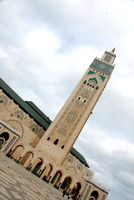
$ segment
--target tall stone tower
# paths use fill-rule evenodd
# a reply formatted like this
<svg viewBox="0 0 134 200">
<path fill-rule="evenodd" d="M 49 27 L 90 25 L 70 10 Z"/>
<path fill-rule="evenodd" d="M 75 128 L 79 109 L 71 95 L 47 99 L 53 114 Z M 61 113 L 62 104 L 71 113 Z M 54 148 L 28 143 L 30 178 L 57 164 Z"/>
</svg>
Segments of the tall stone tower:
<svg viewBox="0 0 134 200">
<path fill-rule="evenodd" d="M 88 118 L 92 112 L 93 109 L 105 87 L 109 79 L 114 68 L 113 62 L 114 62 L 116 56 L 113 49 L 111 52 L 105 51 L 105 52 L 101 59 L 95 58 L 94 60 L 83 76 L 82 78 L 70 96 L 52 123 L 36 147 L 37 149 L 45 154 L 55 161 L 62 165 L 66 157 L 70 151 L 72 147 L 75 142 Z"/>
</svg>

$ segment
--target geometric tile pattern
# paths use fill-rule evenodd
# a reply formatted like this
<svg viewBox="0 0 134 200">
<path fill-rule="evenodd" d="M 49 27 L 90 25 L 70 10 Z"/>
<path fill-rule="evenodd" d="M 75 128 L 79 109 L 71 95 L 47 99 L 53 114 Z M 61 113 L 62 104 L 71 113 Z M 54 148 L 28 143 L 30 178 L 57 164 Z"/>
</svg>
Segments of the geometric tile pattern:
<svg viewBox="0 0 134 200">
<path fill-rule="evenodd" d="M 33 174 L 9 158 L 7 158 L 1 151 L 0 153 L 0 200 L 57 200 L 68 199 L 66 195 L 63 199 L 62 194 L 62 193 L 42 180 L 37 177 Z"/>
<path fill-rule="evenodd" d="M 92 67 L 105 73 L 109 75 L 111 75 L 112 71 L 113 71 L 114 67 L 106 63 L 101 63 L 103 62 L 97 59 L 94 59 L 94 60 L 91 65 Z"/>
</svg>

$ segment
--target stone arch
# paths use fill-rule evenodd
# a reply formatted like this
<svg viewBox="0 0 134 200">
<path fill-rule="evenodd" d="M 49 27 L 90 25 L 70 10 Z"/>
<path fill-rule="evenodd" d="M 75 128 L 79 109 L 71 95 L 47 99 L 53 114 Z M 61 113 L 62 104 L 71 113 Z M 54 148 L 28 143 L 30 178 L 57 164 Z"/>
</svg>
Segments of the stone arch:
<svg viewBox="0 0 134 200">
<path fill-rule="evenodd" d="M 71 196 L 77 198 L 80 191 L 82 187 L 82 184 L 79 182 L 77 182 L 74 186 L 71 192 Z"/>
<path fill-rule="evenodd" d="M 24 164 L 24 167 L 30 166 L 28 165 L 30 164 L 33 157 L 34 156 L 32 151 L 28 151 L 28 153 L 27 151 L 21 160 L 20 164 L 21 163 L 23 166 Z"/>
<path fill-rule="evenodd" d="M 35 161 L 32 168 L 32 173 L 36 175 L 37 175 L 43 163 L 43 159 L 41 158 L 37 158 L 37 160 L 35 160 Z"/>
<path fill-rule="evenodd" d="M 11 149 L 12 150 L 12 154 L 13 152 L 18 146 L 22 146 L 24 149 L 25 151 L 25 147 L 24 142 L 23 144 L 20 140 L 16 142 Z"/>
<path fill-rule="evenodd" d="M 58 170 L 55 174 L 51 182 L 53 184 L 56 186 L 58 186 L 61 178 L 62 177 L 62 173 L 61 170 Z"/>
<path fill-rule="evenodd" d="M 42 175 L 43 179 L 42 177 L 43 180 L 47 180 L 50 181 L 48 179 L 52 178 L 50 176 L 50 175 L 54 167 L 53 166 L 51 163 L 47 163 L 44 168 L 43 177 Z"/>
<path fill-rule="evenodd" d="M 99 198 L 99 194 L 97 190 L 96 190 L 92 191 L 92 192 L 90 196 L 90 199 L 88 200 L 93 200 L 91 199 L 96 200 Z"/>
<path fill-rule="evenodd" d="M 68 190 L 72 181 L 72 178 L 69 176 L 65 177 L 65 178 L 61 186 L 61 190 L 62 189 L 66 191 Z"/>
<path fill-rule="evenodd" d="M 20 158 L 22 153 L 23 153 L 24 149 L 24 146 L 23 145 L 19 145 L 15 147 L 11 154 L 11 156 L 14 160 L 18 161 L 16 160 L 20 160 L 18 159 Z"/>
<path fill-rule="evenodd" d="M 16 120 L 7 120 L 6 123 L 12 127 L 14 129 L 18 131 L 19 134 L 20 132 L 21 139 L 24 133 L 24 130 L 22 124 Z"/>
</svg>

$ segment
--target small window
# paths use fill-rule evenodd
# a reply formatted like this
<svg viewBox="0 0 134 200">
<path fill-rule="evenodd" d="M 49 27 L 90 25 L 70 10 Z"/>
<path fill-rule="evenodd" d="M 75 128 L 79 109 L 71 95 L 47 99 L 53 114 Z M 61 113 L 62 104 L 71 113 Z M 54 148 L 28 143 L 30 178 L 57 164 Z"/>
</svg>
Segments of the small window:
<svg viewBox="0 0 134 200">
<path fill-rule="evenodd" d="M 100 86 L 96 86 L 96 91 L 99 87 Z"/>
<path fill-rule="evenodd" d="M 87 80 L 86 81 L 85 79 L 84 84 L 86 84 Z"/>
<path fill-rule="evenodd" d="M 89 83 L 86 84 L 89 85 Z"/>
<path fill-rule="evenodd" d="M 32 128 L 33 133 L 35 130 L 35 128 Z"/>
<path fill-rule="evenodd" d="M 17 115 L 17 118 L 20 118 L 20 115 Z"/>
<path fill-rule="evenodd" d="M 94 86 L 91 87 L 94 88 Z"/>
<path fill-rule="evenodd" d="M 59 139 L 56 139 L 54 142 L 55 145 L 57 145 L 59 141 Z"/>
<path fill-rule="evenodd" d="M 91 83 L 90 86 L 91 87 L 92 87 Z"/>
<path fill-rule="evenodd" d="M 84 103 L 86 103 L 86 100 L 84 100 Z"/>
<path fill-rule="evenodd" d="M 61 149 L 64 149 L 64 145 L 63 146 L 62 144 Z"/>
<path fill-rule="evenodd" d="M 0 103 L 3 103 L 3 101 L 4 100 L 0 99 Z"/>
<path fill-rule="evenodd" d="M 47 139 L 49 142 L 50 138 L 50 137 L 48 137 Z"/>
<path fill-rule="evenodd" d="M 77 99 L 80 100 L 80 97 Z"/>
</svg>

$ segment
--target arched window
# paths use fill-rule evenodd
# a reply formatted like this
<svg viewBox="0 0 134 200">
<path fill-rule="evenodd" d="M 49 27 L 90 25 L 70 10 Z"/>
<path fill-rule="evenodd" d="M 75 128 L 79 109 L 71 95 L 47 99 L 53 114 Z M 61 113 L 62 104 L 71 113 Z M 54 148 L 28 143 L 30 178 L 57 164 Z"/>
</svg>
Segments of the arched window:
<svg viewBox="0 0 134 200">
<path fill-rule="evenodd" d="M 40 160 L 39 161 L 34 168 L 32 172 L 32 173 L 36 175 L 38 172 L 43 162 L 44 161 Z"/>
<path fill-rule="evenodd" d="M 88 200 L 94 200 L 94 197 L 92 197 Z"/>
<path fill-rule="evenodd" d="M 93 191 L 91 194 L 91 198 L 92 198 L 96 200 L 98 199 L 99 193 L 97 191 Z M 93 197 L 94 197 L 95 198 L 93 198 Z M 91 200 L 92 200 L 93 199 L 91 199 Z"/>
<path fill-rule="evenodd" d="M 70 186 L 70 185 L 72 181 L 72 179 L 70 177 L 66 177 L 63 182 L 61 186 L 61 189 L 63 189 L 67 191 Z"/>
<path fill-rule="evenodd" d="M 0 133 L 0 137 L 4 138 L 6 141 L 9 139 L 9 133 L 5 132 L 4 131 L 1 135 Z"/>
<path fill-rule="evenodd" d="M 2 148 L 5 142 L 4 138 L 0 138 L 0 150 Z"/>
<path fill-rule="evenodd" d="M 59 139 L 56 139 L 54 142 L 55 145 L 57 145 L 59 141 Z"/>
<path fill-rule="evenodd" d="M 49 142 L 50 138 L 50 137 L 48 137 L 47 139 Z"/>
<path fill-rule="evenodd" d="M 64 149 L 64 145 L 63 146 L 62 144 L 61 149 Z"/>
</svg>

